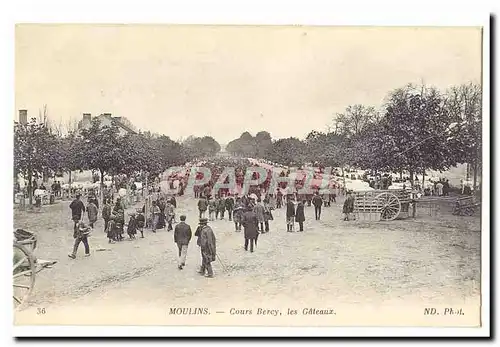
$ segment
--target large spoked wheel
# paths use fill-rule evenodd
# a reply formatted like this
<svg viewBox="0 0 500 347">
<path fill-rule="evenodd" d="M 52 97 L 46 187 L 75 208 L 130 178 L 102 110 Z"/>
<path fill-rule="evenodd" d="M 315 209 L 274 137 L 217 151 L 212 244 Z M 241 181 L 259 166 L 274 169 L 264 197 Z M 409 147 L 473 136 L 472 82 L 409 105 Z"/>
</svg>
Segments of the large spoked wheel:
<svg viewBox="0 0 500 347">
<path fill-rule="evenodd" d="M 401 211 L 401 203 L 397 196 L 391 193 L 384 192 L 377 196 L 378 206 L 379 204 L 381 216 L 381 220 L 386 221 L 391 221 L 396 219 L 399 215 Z"/>
<path fill-rule="evenodd" d="M 19 307 L 30 295 L 34 287 L 35 282 L 36 268 L 35 259 L 29 250 L 22 245 L 14 244 L 13 279 L 13 295 L 14 307 Z"/>
</svg>

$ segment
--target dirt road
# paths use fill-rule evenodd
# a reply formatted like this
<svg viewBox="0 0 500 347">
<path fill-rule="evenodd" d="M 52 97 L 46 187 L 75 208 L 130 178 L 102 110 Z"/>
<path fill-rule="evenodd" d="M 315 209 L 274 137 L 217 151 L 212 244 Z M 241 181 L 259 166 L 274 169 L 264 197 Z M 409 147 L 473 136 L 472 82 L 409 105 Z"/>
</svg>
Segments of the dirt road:
<svg viewBox="0 0 500 347">
<path fill-rule="evenodd" d="M 67 257 L 72 247 L 72 225 L 67 201 L 44 207 L 43 213 L 15 212 L 15 226 L 38 232 L 40 240 L 36 255 L 40 258 L 59 261 L 53 268 L 42 271 L 37 277 L 35 289 L 27 307 L 16 315 L 18 319 L 31 314 L 36 307 L 43 307 L 52 310 L 77 306 L 91 308 L 116 307 L 121 304 L 155 307 L 194 307 L 208 303 L 223 308 L 263 302 L 305 304 L 333 301 L 342 304 L 423 303 L 451 303 L 478 302 L 480 277 L 480 229 L 479 218 L 444 215 L 397 221 L 372 223 L 342 221 L 341 203 L 324 208 L 321 221 L 314 221 L 314 207 L 306 207 L 305 233 L 286 233 L 284 209 L 275 211 L 270 233 L 261 235 L 255 253 L 246 252 L 243 248 L 243 235 L 234 231 L 234 225 L 226 219 L 210 223 L 216 235 L 218 253 L 222 262 L 214 262 L 215 279 L 208 279 L 196 274 L 200 261 L 199 251 L 194 238 L 189 247 L 186 267 L 181 271 L 177 269 L 177 249 L 173 241 L 173 233 L 162 229 L 155 234 L 147 230 L 145 238 L 108 245 L 100 219 L 90 240 L 91 256 L 85 259 L 81 248 L 75 261 Z M 178 200 L 177 215 L 186 214 L 194 232 L 197 224 L 196 200 L 181 196 Z"/>
</svg>

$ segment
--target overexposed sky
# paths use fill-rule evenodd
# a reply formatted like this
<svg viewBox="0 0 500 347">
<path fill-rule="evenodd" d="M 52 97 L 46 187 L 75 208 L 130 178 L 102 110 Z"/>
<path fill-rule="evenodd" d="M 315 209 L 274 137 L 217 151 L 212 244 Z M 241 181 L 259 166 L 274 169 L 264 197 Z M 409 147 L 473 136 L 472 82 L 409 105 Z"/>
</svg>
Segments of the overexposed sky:
<svg viewBox="0 0 500 347">
<path fill-rule="evenodd" d="M 445 89 L 451 85 L 481 81 L 481 30 L 476 28 L 318 27 L 184 26 L 149 25 L 19 25 L 16 29 L 16 120 L 18 109 L 28 109 L 29 115 L 36 116 L 45 103 L 53 122 L 81 119 L 82 113 L 100 114 L 106 112 L 126 117 L 138 128 L 165 134 L 175 139 L 192 135 L 199 136 L 210 135 L 221 143 L 226 143 L 248 130 L 252 135 L 261 130 L 269 131 L 274 138 L 294 136 L 303 137 L 312 130 L 325 130 L 335 113 L 341 112 L 349 105 L 359 103 L 379 107 L 389 91 L 408 83 L 424 83 Z"/>
</svg>

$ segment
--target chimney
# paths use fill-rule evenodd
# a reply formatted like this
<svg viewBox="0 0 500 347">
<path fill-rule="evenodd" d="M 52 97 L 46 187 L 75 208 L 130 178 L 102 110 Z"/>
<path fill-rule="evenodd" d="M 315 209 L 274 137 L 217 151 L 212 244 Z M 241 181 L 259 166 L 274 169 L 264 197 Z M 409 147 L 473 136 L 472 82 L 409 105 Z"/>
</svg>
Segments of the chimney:
<svg viewBox="0 0 500 347">
<path fill-rule="evenodd" d="M 111 117 L 113 115 L 110 113 L 103 113 L 103 116 L 107 117 Z"/>
<path fill-rule="evenodd" d="M 19 123 L 23 125 L 26 125 L 28 122 L 27 110 L 19 110 Z"/>
<path fill-rule="evenodd" d="M 91 122 L 92 118 L 92 117 L 90 113 L 83 113 L 83 121 L 86 121 Z"/>
</svg>

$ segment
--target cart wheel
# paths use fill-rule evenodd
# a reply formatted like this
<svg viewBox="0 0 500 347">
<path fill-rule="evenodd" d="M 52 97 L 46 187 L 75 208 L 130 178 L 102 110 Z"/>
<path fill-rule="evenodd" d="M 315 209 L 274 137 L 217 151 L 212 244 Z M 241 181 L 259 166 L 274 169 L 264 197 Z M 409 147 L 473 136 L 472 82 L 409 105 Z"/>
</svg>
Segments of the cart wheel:
<svg viewBox="0 0 500 347">
<path fill-rule="evenodd" d="M 391 221 L 396 219 L 399 215 L 401 211 L 401 203 L 397 196 L 391 193 L 385 192 L 380 194 L 376 197 L 378 205 L 380 206 L 381 220 L 387 221 Z"/>
<path fill-rule="evenodd" d="M 17 308 L 28 298 L 34 288 L 36 269 L 35 260 L 31 252 L 29 252 L 27 248 L 21 245 L 14 244 L 13 281 L 13 294 L 14 306 Z"/>
</svg>

